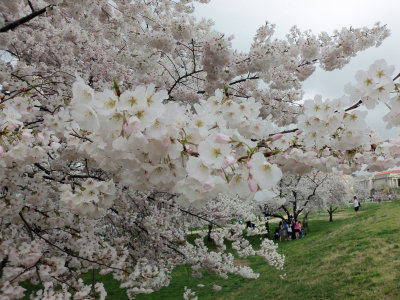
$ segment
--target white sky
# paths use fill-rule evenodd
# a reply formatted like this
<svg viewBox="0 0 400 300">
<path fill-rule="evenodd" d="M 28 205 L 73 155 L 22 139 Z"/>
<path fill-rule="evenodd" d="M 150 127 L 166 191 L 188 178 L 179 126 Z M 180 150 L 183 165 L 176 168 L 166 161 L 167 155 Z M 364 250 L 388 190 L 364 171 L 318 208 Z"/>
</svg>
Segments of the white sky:
<svg viewBox="0 0 400 300">
<path fill-rule="evenodd" d="M 361 53 L 341 70 L 330 72 L 319 70 L 312 75 L 303 85 L 307 98 L 313 98 L 315 94 L 320 94 L 325 98 L 334 98 L 344 95 L 343 88 L 346 83 L 352 81 L 357 70 L 366 70 L 375 60 L 383 58 L 390 64 L 395 65 L 395 74 L 400 73 L 400 0 L 337 0 L 333 1 L 311 0 L 211 0 L 211 3 L 205 5 L 201 4 L 196 5 L 196 17 L 214 20 L 216 30 L 236 37 L 233 41 L 233 47 L 241 51 L 248 51 L 256 30 L 267 21 L 276 25 L 276 37 L 284 37 L 293 25 L 297 25 L 302 31 L 310 29 L 316 34 L 322 31 L 332 33 L 334 29 L 339 29 L 343 27 L 361 27 L 366 26 L 371 27 L 378 21 L 382 24 L 386 24 L 391 31 L 391 36 L 385 40 L 379 48 L 371 48 Z M 381 118 L 389 110 L 383 105 L 368 114 L 367 121 L 371 128 L 376 128 L 383 138 L 396 137 L 399 130 L 386 130 Z"/>
</svg>

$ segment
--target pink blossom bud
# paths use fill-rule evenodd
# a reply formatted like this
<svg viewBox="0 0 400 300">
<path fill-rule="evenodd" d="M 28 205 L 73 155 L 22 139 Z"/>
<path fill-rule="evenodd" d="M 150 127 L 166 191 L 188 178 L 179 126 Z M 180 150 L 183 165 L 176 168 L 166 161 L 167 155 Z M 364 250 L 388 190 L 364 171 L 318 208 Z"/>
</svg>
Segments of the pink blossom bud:
<svg viewBox="0 0 400 300">
<path fill-rule="evenodd" d="M 272 136 L 272 140 L 275 141 L 281 139 L 283 136 L 283 134 L 279 133 L 280 134 L 276 134 Z"/>
<path fill-rule="evenodd" d="M 0 147 L 0 157 L 4 157 L 5 156 L 4 149 L 1 145 Z"/>
<path fill-rule="evenodd" d="M 304 130 L 300 129 L 295 132 L 297 135 L 298 135 L 302 133 L 303 131 Z"/>
<path fill-rule="evenodd" d="M 186 152 L 190 154 L 194 153 L 193 152 L 193 151 L 186 143 L 185 148 Z"/>
<path fill-rule="evenodd" d="M 257 184 L 254 178 L 249 178 L 248 182 L 248 186 L 251 192 L 257 192 L 258 186 L 257 188 Z"/>
<path fill-rule="evenodd" d="M 183 136 L 184 134 L 185 133 L 181 130 L 180 132 L 179 130 L 179 135 Z"/>
<path fill-rule="evenodd" d="M 251 161 L 250 159 L 247 159 L 247 163 L 246 164 L 248 169 L 251 169 L 252 166 Z"/>
<path fill-rule="evenodd" d="M 236 159 L 232 156 L 230 155 L 226 157 L 223 163 L 223 168 L 226 168 L 232 165 L 236 162 Z"/>
<path fill-rule="evenodd" d="M 125 121 L 123 124 L 123 129 L 124 135 L 127 135 L 128 133 L 128 125 Z"/>
<path fill-rule="evenodd" d="M 38 133 L 37 136 L 36 136 L 39 141 L 42 142 L 44 141 L 44 137 L 42 133 Z"/>
<path fill-rule="evenodd" d="M 229 142 L 231 138 L 226 135 L 219 133 L 217 134 L 216 135 L 214 140 L 217 144 L 218 143 L 224 144 Z"/>
</svg>

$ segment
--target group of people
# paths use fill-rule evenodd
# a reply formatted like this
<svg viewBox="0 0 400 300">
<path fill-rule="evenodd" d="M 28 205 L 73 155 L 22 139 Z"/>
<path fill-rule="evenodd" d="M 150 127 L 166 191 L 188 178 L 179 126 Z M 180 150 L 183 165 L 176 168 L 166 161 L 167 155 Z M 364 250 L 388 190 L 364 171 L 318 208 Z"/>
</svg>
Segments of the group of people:
<svg viewBox="0 0 400 300">
<path fill-rule="evenodd" d="M 294 218 L 290 218 L 288 223 L 286 220 L 280 221 L 280 222 L 277 229 L 275 230 L 274 239 L 279 241 L 297 239 L 305 237 L 305 233 L 300 222 L 297 220 L 292 219 Z"/>
</svg>

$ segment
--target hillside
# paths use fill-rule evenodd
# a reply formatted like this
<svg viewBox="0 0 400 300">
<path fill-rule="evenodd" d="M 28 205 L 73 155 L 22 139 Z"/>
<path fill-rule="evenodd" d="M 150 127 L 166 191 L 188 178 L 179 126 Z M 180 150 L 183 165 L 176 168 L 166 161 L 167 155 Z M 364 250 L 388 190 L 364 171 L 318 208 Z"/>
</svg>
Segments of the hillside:
<svg viewBox="0 0 400 300">
<path fill-rule="evenodd" d="M 360 216 L 356 217 L 352 208 L 344 208 L 334 215 L 334 222 L 329 223 L 327 214 L 315 214 L 310 217 L 310 232 L 304 239 L 292 241 L 286 241 L 279 244 L 278 252 L 285 254 L 286 258 L 284 271 L 278 271 L 267 265 L 260 257 L 250 257 L 246 259 L 238 259 L 236 263 L 249 265 L 260 274 L 259 280 L 245 279 L 232 274 L 227 281 L 214 275 L 205 274 L 200 282 L 192 277 L 190 267 L 183 266 L 175 269 L 170 286 L 150 295 L 139 295 L 137 300 L 162 299 L 181 299 L 185 285 L 195 291 L 200 300 L 207 299 L 220 300 L 243 299 L 369 299 L 400 299 L 400 200 L 388 203 L 378 203 L 363 204 Z M 117 300 L 128 299 L 125 291 L 119 288 L 119 283 L 112 279 L 110 275 L 104 276 L 96 275 L 97 279 L 103 281 L 107 287 L 109 292 L 107 299 Z M 254 246 L 260 242 L 260 236 L 250 237 Z M 223 288 L 217 292 L 212 288 L 215 283 Z M 91 275 L 87 274 L 87 283 L 91 281 Z M 284 279 L 279 278 L 281 274 L 286 274 Z M 196 287 L 200 283 L 206 287 Z M 29 288 L 34 288 L 29 284 L 25 284 Z"/>
<path fill-rule="evenodd" d="M 282 280 L 279 275 L 283 274 L 265 264 L 262 259 L 255 257 L 238 261 L 238 263 L 249 263 L 255 270 L 261 274 L 258 280 L 244 279 L 237 276 L 231 276 L 227 281 L 211 275 L 205 275 L 201 283 L 206 286 L 202 288 L 196 287 L 197 283 L 190 275 L 190 269 L 182 267 L 175 271 L 171 285 L 153 294 L 136 297 L 140 300 L 147 299 L 181 299 L 184 285 L 196 291 L 200 299 L 344 299 L 352 298 L 369 299 L 400 299 L 400 241 L 399 237 L 400 229 L 400 201 L 388 203 L 363 205 L 360 216 L 356 217 L 351 207 L 343 209 L 334 217 L 334 222 L 329 224 L 327 215 L 314 215 L 310 221 L 310 232 L 308 236 L 301 240 L 280 243 L 279 252 L 285 254 L 286 258 L 285 268 L 286 278 Z M 212 290 L 213 283 L 222 286 L 222 290 L 216 291 Z"/>
</svg>

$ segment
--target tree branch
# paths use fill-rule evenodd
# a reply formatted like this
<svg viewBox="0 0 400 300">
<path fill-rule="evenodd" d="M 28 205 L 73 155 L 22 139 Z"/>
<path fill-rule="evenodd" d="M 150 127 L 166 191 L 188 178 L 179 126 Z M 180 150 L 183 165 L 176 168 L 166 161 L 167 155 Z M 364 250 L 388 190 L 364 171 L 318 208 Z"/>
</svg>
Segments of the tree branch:
<svg viewBox="0 0 400 300">
<path fill-rule="evenodd" d="M 10 30 L 12 30 L 21 25 L 28 22 L 34 18 L 46 12 L 47 8 L 51 7 L 54 5 L 49 5 L 39 10 L 35 11 L 30 14 L 15 21 L 9 23 L 1 28 L 0 27 L 0 32 L 6 32 Z"/>
<path fill-rule="evenodd" d="M 232 85 L 242 82 L 249 80 L 259 79 L 259 76 L 257 75 L 253 75 L 255 76 L 245 78 L 239 79 L 228 84 L 231 85 Z"/>
<path fill-rule="evenodd" d="M 168 91 L 168 95 L 170 95 L 172 91 L 175 87 L 181 80 L 190 76 L 197 73 L 202 72 L 204 71 L 202 70 L 199 70 L 191 72 L 179 77 L 171 87 Z"/>
<path fill-rule="evenodd" d="M 31 9 L 32 13 L 36 11 L 35 10 L 30 0 L 27 0 L 28 4 Z"/>
</svg>

